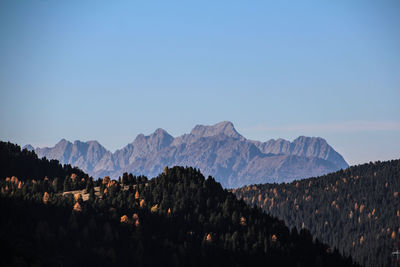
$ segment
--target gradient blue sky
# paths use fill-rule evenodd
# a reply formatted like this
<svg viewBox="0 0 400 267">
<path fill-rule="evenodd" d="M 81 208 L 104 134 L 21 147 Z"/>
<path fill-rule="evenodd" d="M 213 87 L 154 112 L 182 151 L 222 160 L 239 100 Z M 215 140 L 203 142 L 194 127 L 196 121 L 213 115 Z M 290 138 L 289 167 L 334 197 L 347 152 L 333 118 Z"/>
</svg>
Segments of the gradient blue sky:
<svg viewBox="0 0 400 267">
<path fill-rule="evenodd" d="M 52 146 L 62 138 L 70 140 L 97 140 L 112 151 L 129 143 L 140 133 L 149 134 L 160 126 L 175 136 L 188 132 L 197 124 L 212 124 L 225 120 L 232 121 L 239 132 L 246 137 L 263 141 L 280 137 L 291 140 L 300 135 L 324 137 L 350 164 L 400 158 L 400 1 L 142 1 L 26 1 L 2 0 L 0 4 L 0 139 L 12 141 L 21 145 Z"/>
</svg>

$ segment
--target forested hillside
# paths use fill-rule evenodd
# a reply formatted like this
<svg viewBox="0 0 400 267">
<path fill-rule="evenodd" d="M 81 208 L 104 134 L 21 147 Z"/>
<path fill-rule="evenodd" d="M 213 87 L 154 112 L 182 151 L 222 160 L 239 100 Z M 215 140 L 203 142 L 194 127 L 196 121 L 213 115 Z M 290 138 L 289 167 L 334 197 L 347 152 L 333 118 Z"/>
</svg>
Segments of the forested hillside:
<svg viewBox="0 0 400 267">
<path fill-rule="evenodd" d="M 354 266 L 349 258 L 342 257 L 337 250 L 333 250 L 313 238 L 307 230 L 289 230 L 283 222 L 263 213 L 260 209 L 250 207 L 225 190 L 210 176 L 207 180 L 198 170 L 191 168 L 175 167 L 164 169 L 163 173 L 151 180 L 125 173 L 119 181 L 113 181 L 107 178 L 96 180 L 75 174 L 68 175 L 60 186 L 56 186 L 56 178 L 50 176 L 31 179 L 28 173 L 26 177 L 1 177 L 0 211 L 4 216 L 0 217 L 0 240 L 2 255 L 0 265 L 71 266 L 106 265 L 137 266 L 253 266 L 259 265 L 278 266 Z M 74 195 L 63 191 L 82 189 L 89 197 L 84 199 L 80 192 Z M 19 163 L 18 168 L 24 170 L 31 162 Z M 10 157 L 2 154 L 2 158 Z M 18 154 L 17 148 L 13 153 Z"/>
<path fill-rule="evenodd" d="M 83 178 L 88 178 L 88 175 L 79 169 L 68 164 L 62 165 L 56 160 L 39 159 L 35 153 L 26 149 L 21 150 L 20 146 L 7 142 L 0 141 L 0 178 L 15 176 L 24 181 L 30 179 L 44 178 L 46 176 L 54 178 L 57 177 L 62 181 L 67 176 L 73 173 Z"/>
<path fill-rule="evenodd" d="M 289 227 L 305 228 L 309 229 L 313 235 L 329 245 L 337 247 L 340 251 L 344 251 L 347 255 L 351 254 L 353 259 L 367 266 L 391 266 L 391 253 L 399 239 L 400 231 L 400 159 L 384 162 L 377 162 L 356 166 L 324 176 L 297 181 L 287 184 L 274 184 L 254 185 L 238 189 L 233 191 L 239 199 L 243 199 L 246 203 L 259 206 L 268 213 L 285 221 Z"/>
</svg>

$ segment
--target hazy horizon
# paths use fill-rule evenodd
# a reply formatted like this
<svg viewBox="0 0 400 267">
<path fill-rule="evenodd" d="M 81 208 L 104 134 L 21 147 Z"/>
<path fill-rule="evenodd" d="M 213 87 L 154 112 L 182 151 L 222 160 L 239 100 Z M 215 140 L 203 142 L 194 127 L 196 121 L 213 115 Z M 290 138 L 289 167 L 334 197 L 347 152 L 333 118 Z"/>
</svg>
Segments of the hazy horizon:
<svg viewBox="0 0 400 267">
<path fill-rule="evenodd" d="M 372 161 L 400 158 L 400 2 L 387 0 L 354 2 L 342 1 L 327 3 L 312 0 L 305 3 L 271 2 L 267 3 L 223 2 L 180 3 L 172 1 L 167 3 L 122 1 L 117 3 L 98 2 L 2 1 L 0 5 L 0 32 L 2 39 L 0 46 L 0 122 L 2 126 L 0 139 L 21 145 L 52 146 L 63 138 L 70 140 L 96 140 L 112 152 L 133 141 L 139 133 L 148 135 L 158 128 L 163 128 L 175 137 L 187 133 L 197 124 L 210 125 L 226 120 L 233 122 L 237 131 L 248 139 L 263 141 L 280 138 L 292 140 L 301 135 L 322 137 L 352 165 Z"/>
</svg>

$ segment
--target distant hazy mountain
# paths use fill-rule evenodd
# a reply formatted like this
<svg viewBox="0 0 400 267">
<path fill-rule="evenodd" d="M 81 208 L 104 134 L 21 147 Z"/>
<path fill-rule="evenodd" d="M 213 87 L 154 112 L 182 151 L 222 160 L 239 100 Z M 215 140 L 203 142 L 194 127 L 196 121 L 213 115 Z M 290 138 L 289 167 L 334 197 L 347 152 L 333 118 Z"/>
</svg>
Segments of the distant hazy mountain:
<svg viewBox="0 0 400 267">
<path fill-rule="evenodd" d="M 112 153 L 106 149 L 96 141 L 83 142 L 79 141 L 72 143 L 63 139 L 52 148 L 36 148 L 35 151 L 39 157 L 44 157 L 77 166 L 94 177 L 101 177 L 107 175 L 116 178 L 124 172 L 130 172 L 134 174 L 141 174 L 151 177 L 155 176 L 161 172 L 165 166 L 192 166 L 198 168 L 206 175 L 213 175 L 224 187 L 237 187 L 247 184 L 289 181 L 295 179 L 321 175 L 349 167 L 341 155 L 334 150 L 324 139 L 317 137 L 306 137 L 302 136 L 291 142 L 281 139 L 264 142 L 248 140 L 238 133 L 231 122 L 222 122 L 212 126 L 197 125 L 190 133 L 175 138 L 162 129 L 158 129 L 148 137 L 142 134 L 138 135 L 134 141 L 123 148 Z"/>
</svg>

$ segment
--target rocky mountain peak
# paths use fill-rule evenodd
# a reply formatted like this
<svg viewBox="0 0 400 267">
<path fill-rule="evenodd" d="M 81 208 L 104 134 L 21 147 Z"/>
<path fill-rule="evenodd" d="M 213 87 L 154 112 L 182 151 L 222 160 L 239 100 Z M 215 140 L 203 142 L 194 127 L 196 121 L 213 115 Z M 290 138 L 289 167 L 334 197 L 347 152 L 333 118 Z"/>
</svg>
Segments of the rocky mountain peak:
<svg viewBox="0 0 400 267">
<path fill-rule="evenodd" d="M 85 142 L 89 144 L 89 145 L 96 146 L 101 146 L 101 145 L 98 141 L 94 140 L 90 140 L 90 141 Z"/>
<path fill-rule="evenodd" d="M 161 128 L 159 128 L 155 130 L 155 132 L 150 135 L 150 138 L 157 138 L 162 139 L 168 141 L 166 140 L 171 140 L 171 142 L 173 138 L 168 132 Z"/>
<path fill-rule="evenodd" d="M 224 121 L 211 126 L 199 125 L 198 125 L 193 128 L 191 132 L 191 135 L 199 137 L 207 137 L 220 135 L 224 135 L 228 137 L 231 137 L 239 139 L 244 139 L 236 130 L 234 127 L 233 123 L 228 121 Z"/>
<path fill-rule="evenodd" d="M 311 142 L 323 144 L 327 144 L 326 140 L 320 137 L 312 137 L 300 136 L 294 140 L 293 143 L 309 143 Z"/>
<path fill-rule="evenodd" d="M 174 138 L 168 132 L 161 128 L 158 128 L 154 133 L 149 136 L 149 141 L 159 149 L 161 149 L 171 144 L 172 143 Z"/>
<path fill-rule="evenodd" d="M 155 132 L 147 136 L 143 134 L 139 134 L 135 139 L 132 145 L 134 149 L 133 153 L 137 152 L 136 153 L 141 156 L 147 155 L 149 153 L 153 153 L 162 149 L 167 146 L 168 146 L 173 142 L 174 138 L 166 131 L 164 129 L 158 128 Z"/>
<path fill-rule="evenodd" d="M 54 146 L 59 147 L 63 147 L 69 144 L 73 144 L 67 140 L 63 138 Z"/>
</svg>

